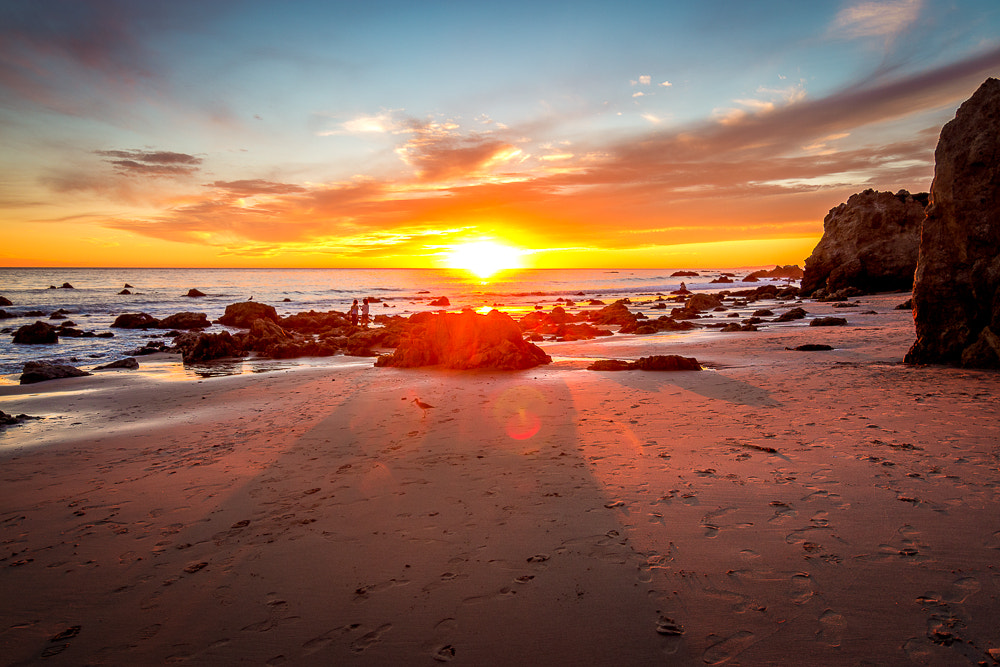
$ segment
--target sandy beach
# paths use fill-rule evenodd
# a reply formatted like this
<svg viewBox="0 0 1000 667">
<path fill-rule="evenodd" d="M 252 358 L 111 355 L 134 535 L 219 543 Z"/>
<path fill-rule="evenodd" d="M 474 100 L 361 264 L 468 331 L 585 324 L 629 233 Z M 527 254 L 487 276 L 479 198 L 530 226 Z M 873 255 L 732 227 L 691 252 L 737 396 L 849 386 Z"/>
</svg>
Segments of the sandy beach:
<svg viewBox="0 0 1000 667">
<path fill-rule="evenodd" d="M 848 327 L 783 326 L 757 332 L 623 336 L 573 343 L 545 343 L 553 364 L 521 372 L 470 372 L 373 368 L 371 359 L 337 357 L 322 364 L 233 376 L 181 380 L 172 373 L 115 371 L 28 386 L 0 385 L 0 410 L 46 417 L 5 429 L 0 436 L 0 659 L 3 664 L 96 665 L 100 664 L 479 665 L 929 665 L 994 664 L 989 649 L 1000 648 L 1000 514 L 1000 417 L 997 372 L 902 365 L 914 337 L 911 312 L 894 309 L 907 295 L 862 296 L 853 310 L 806 302 L 809 313 L 847 317 Z M 593 359 L 633 359 L 653 354 L 693 355 L 709 369 L 701 372 L 592 372 L 584 369 Z M 833 352 L 788 351 L 804 343 L 829 343 Z M 180 363 L 142 360 L 146 369 Z"/>
</svg>

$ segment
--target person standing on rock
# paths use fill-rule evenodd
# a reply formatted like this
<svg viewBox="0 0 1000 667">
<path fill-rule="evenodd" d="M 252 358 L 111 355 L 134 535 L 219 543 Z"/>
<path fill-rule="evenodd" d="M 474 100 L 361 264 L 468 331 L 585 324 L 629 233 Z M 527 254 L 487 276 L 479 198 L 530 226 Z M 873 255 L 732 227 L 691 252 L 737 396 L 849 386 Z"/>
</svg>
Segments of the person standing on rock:
<svg viewBox="0 0 1000 667">
<path fill-rule="evenodd" d="M 361 320 L 362 326 L 367 327 L 369 322 L 370 316 L 369 317 L 370 311 L 369 299 L 370 298 L 366 297 L 363 299 L 363 303 L 361 307 Z"/>
<path fill-rule="evenodd" d="M 352 326 L 357 326 L 358 323 L 359 313 L 358 301 L 355 298 L 351 307 L 349 311 Z"/>
</svg>

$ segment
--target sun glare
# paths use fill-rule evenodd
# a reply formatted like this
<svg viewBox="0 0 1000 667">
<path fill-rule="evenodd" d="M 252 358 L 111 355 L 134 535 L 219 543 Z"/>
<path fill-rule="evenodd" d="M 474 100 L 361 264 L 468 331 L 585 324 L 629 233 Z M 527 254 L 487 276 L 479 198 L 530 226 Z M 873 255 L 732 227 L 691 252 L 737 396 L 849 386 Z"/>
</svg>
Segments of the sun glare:
<svg viewBox="0 0 1000 667">
<path fill-rule="evenodd" d="M 447 266 L 454 269 L 464 269 L 483 279 L 487 278 L 502 270 L 520 268 L 520 260 L 521 252 L 517 249 L 490 241 L 482 241 L 453 246 L 448 254 L 446 262 Z"/>
</svg>

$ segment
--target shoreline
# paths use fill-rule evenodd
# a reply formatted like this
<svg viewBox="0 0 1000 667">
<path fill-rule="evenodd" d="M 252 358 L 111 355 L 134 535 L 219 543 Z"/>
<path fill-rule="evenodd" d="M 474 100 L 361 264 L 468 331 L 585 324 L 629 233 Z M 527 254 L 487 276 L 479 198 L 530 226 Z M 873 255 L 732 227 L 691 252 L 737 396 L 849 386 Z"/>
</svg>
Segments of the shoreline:
<svg viewBox="0 0 1000 667">
<path fill-rule="evenodd" d="M 54 664 L 157 662 L 291 664 L 511 664 L 783 664 L 802 658 L 820 664 L 950 664 L 991 660 L 1000 587 L 994 564 L 1000 536 L 1000 481 L 993 435 L 1000 430 L 994 372 L 901 364 L 913 336 L 911 313 L 893 310 L 901 295 L 859 297 L 877 316 L 843 311 L 848 327 L 786 327 L 658 341 L 654 335 L 542 344 L 555 363 L 519 372 L 408 370 L 364 366 L 307 368 L 176 382 L 121 373 L 0 389 L 0 405 L 6 412 L 61 411 L 62 419 L 7 427 L 0 450 L 0 533 L 4 546 L 0 638 L 10 665 L 46 658 Z M 693 356 L 715 370 L 704 372 L 592 372 L 583 369 L 594 358 L 632 359 L 657 352 Z M 807 342 L 830 343 L 831 352 L 797 352 L 784 349 Z M 46 446 L 10 447 L 25 427 Z M 831 304 L 809 303 L 809 313 L 824 314 Z"/>
</svg>

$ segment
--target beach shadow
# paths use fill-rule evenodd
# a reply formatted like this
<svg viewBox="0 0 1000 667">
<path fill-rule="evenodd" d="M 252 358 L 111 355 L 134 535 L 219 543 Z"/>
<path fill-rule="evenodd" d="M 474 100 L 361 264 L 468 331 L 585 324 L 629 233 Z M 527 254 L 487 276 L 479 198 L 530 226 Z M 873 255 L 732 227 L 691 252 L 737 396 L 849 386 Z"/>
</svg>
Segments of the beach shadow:
<svg viewBox="0 0 1000 667">
<path fill-rule="evenodd" d="M 731 378 L 719 371 L 704 370 L 697 371 L 587 371 L 601 374 L 623 386 L 650 392 L 657 392 L 665 386 L 674 386 L 708 398 L 751 407 L 776 407 L 781 405 L 768 391 L 749 383 Z"/>
<path fill-rule="evenodd" d="M 564 381 L 535 382 L 531 374 L 382 369 L 366 369 L 337 384 L 329 413 L 292 441 L 285 441 L 257 477 L 246 479 L 214 514 L 240 520 L 213 535 L 214 550 L 196 557 L 209 564 L 198 572 L 203 587 L 186 601 L 187 608 L 203 607 L 207 617 L 219 599 L 248 605 L 240 626 L 254 631 L 238 633 L 225 648 L 212 648 L 213 636 L 190 634 L 187 642 L 202 646 L 198 660 L 234 655 L 238 643 L 268 642 L 290 661 L 321 658 L 335 664 L 362 654 L 379 665 L 458 657 L 472 664 L 494 664 L 498 656 L 525 663 L 613 664 L 624 654 L 648 665 L 662 660 L 666 637 L 657 633 L 658 611 L 635 577 L 646 557 L 635 551 L 620 520 L 621 513 L 581 452 L 582 433 L 573 394 Z M 282 600 L 281 607 L 258 601 L 255 620 L 252 601 Z M 225 572 L 213 565 L 230 562 Z"/>
</svg>

